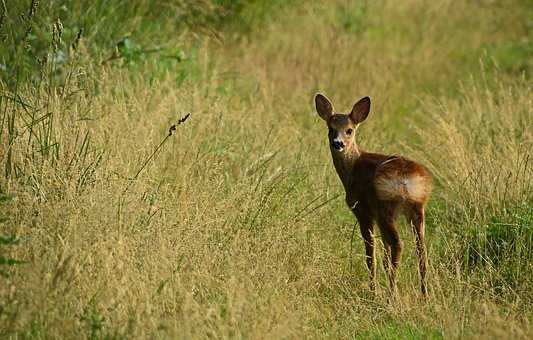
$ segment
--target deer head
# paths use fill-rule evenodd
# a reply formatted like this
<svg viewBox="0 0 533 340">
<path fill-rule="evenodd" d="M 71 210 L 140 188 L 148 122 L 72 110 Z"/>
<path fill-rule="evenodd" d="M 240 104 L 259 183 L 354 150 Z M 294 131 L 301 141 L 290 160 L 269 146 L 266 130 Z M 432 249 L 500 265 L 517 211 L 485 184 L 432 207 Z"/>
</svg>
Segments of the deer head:
<svg viewBox="0 0 533 340">
<path fill-rule="evenodd" d="M 329 130 L 328 135 L 329 143 L 333 154 L 342 154 L 348 152 L 352 153 L 354 152 L 359 153 L 355 138 L 355 133 L 358 125 L 366 119 L 370 110 L 370 97 L 365 97 L 356 102 L 349 114 L 334 113 L 333 106 L 327 97 L 321 94 L 316 94 L 315 99 L 316 109 L 318 114 L 327 124 Z"/>
</svg>

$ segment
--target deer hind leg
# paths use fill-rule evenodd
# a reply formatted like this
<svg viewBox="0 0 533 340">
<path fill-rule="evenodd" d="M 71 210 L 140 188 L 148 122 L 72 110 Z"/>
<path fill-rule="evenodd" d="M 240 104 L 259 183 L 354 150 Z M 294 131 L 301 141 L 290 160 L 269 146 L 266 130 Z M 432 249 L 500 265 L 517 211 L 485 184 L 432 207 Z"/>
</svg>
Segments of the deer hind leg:
<svg viewBox="0 0 533 340">
<path fill-rule="evenodd" d="M 417 254 L 419 261 L 419 269 L 421 280 L 421 290 L 423 295 L 427 297 L 427 283 L 426 279 L 427 263 L 427 256 L 425 244 L 425 214 L 423 205 L 419 204 L 415 204 L 409 212 L 408 219 L 413 228 L 415 234 L 416 242 L 416 248 Z"/>
<path fill-rule="evenodd" d="M 369 271 L 370 285 L 369 283 L 370 290 L 375 291 L 376 270 L 375 255 L 375 248 L 373 234 L 373 226 L 372 219 L 368 215 L 360 213 L 355 213 L 356 216 L 359 223 L 361 233 L 364 241 L 366 256 L 366 263 Z"/>
<path fill-rule="evenodd" d="M 384 265 L 388 275 L 391 293 L 393 297 L 397 295 L 397 274 L 402 252 L 403 245 L 396 227 L 396 222 L 399 206 L 395 203 L 389 203 L 382 205 L 382 206 L 378 214 L 378 222 L 385 248 Z"/>
</svg>

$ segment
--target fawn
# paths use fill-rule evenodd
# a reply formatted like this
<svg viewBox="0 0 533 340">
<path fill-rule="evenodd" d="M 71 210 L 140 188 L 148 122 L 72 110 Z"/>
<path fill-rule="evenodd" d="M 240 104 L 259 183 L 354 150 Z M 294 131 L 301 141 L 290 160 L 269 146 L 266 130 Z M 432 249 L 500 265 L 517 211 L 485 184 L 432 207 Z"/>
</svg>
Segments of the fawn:
<svg viewBox="0 0 533 340">
<path fill-rule="evenodd" d="M 315 99 L 317 113 L 327 123 L 329 143 L 334 165 L 346 192 L 346 202 L 358 221 L 366 249 L 366 261 L 370 275 L 370 290 L 375 291 L 376 267 L 374 253 L 373 222 L 377 221 L 385 249 L 384 266 L 389 278 L 391 292 L 393 296 L 397 295 L 396 277 L 402 250 L 402 244 L 396 224 L 398 214 L 403 213 L 414 229 L 421 281 L 422 295 L 427 296 L 426 272 L 427 258 L 424 240 L 424 207 L 428 200 L 431 189 L 431 176 L 422 165 L 400 156 L 390 156 L 365 152 L 358 147 L 355 140 L 355 132 L 360 123 L 366 119 L 370 110 L 370 97 L 364 97 L 355 104 L 349 114 L 334 113 L 332 104 L 323 94 L 316 94 Z"/>
</svg>

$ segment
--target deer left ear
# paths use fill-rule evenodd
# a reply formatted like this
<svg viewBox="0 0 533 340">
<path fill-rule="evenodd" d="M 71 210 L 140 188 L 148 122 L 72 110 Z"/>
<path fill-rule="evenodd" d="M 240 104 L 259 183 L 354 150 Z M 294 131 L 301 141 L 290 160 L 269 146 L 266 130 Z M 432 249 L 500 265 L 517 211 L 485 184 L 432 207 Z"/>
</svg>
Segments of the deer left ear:
<svg viewBox="0 0 533 340">
<path fill-rule="evenodd" d="M 355 103 L 350 114 L 349 115 L 351 119 L 355 124 L 359 124 L 360 123 L 366 119 L 370 111 L 370 108 L 371 102 L 369 97 L 365 97 L 361 99 L 356 103 Z"/>
<path fill-rule="evenodd" d="M 330 101 L 326 96 L 319 93 L 315 95 L 315 103 L 317 112 L 321 118 L 327 122 L 333 113 L 333 106 Z"/>
</svg>

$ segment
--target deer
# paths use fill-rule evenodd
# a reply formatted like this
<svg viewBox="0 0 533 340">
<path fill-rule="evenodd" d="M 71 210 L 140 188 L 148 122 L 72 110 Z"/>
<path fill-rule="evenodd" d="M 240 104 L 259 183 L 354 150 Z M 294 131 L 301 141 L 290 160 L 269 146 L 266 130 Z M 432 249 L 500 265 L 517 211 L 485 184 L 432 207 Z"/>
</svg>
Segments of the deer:
<svg viewBox="0 0 533 340">
<path fill-rule="evenodd" d="M 375 293 L 376 279 L 375 246 L 374 241 L 374 222 L 378 225 L 384 247 L 383 267 L 388 276 L 390 292 L 393 298 L 397 295 L 397 275 L 403 247 L 397 226 L 398 215 L 403 214 L 412 227 L 415 235 L 422 295 L 427 297 L 427 284 L 426 280 L 427 258 L 425 243 L 425 206 L 428 201 L 432 187 L 432 179 L 427 169 L 422 165 L 404 157 L 395 155 L 391 156 L 363 151 L 356 142 L 356 130 L 367 117 L 370 111 L 371 101 L 369 97 L 365 97 L 356 102 L 349 114 L 335 113 L 331 101 L 324 95 L 319 93 L 314 96 L 317 114 L 327 123 L 329 145 L 334 166 L 344 188 L 346 203 L 358 222 L 365 247 L 367 265 L 370 278 L 370 290 Z"/>
</svg>

